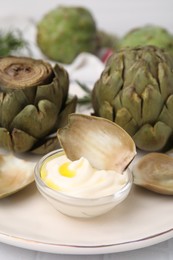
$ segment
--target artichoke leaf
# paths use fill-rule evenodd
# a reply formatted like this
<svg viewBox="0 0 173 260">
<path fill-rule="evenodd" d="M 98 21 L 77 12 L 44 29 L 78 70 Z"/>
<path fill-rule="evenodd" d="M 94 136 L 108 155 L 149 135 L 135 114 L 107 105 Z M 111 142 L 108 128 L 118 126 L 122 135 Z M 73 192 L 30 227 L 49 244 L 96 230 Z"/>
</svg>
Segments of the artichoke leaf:
<svg viewBox="0 0 173 260">
<path fill-rule="evenodd" d="M 98 83 L 100 84 L 99 88 L 100 96 L 101 100 L 105 100 L 109 102 L 118 94 L 121 89 L 123 85 L 122 73 L 118 71 L 116 71 L 111 75 L 103 74 L 103 83 L 105 84 Z"/>
<path fill-rule="evenodd" d="M 133 137 L 134 140 L 138 148 L 143 150 L 146 151 L 161 151 L 164 147 L 168 141 L 172 133 L 172 129 L 169 126 L 162 122 L 158 121 L 154 126 L 149 125 L 151 124 L 146 124 L 141 127 L 136 133 Z"/>
<path fill-rule="evenodd" d="M 39 143 L 35 145 L 38 147 L 34 147 L 32 150 L 32 153 L 37 154 L 44 154 L 56 149 L 60 148 L 60 144 L 57 135 L 55 137 L 53 133 L 52 136 L 48 136 L 47 138 L 43 139 L 41 144 Z M 77 98 L 75 95 L 75 97 L 67 102 L 66 106 L 58 116 L 57 119 L 57 121 L 54 128 L 55 132 L 57 132 L 57 129 L 66 125 L 68 121 L 68 118 L 69 114 L 74 113 L 77 103 Z"/>
<path fill-rule="evenodd" d="M 64 150 L 67 156 L 71 160 L 77 160 L 83 157 L 87 159 L 93 167 L 97 169 L 108 170 L 114 170 L 121 173 L 133 159 L 136 153 L 135 145 L 131 137 L 119 126 L 107 119 L 90 116 L 79 114 L 71 114 L 69 117 L 69 122 L 64 128 L 60 128 L 57 133 L 60 143 Z"/>
<path fill-rule="evenodd" d="M 55 77 L 53 81 L 53 82 L 49 84 L 45 85 L 42 85 L 37 87 L 37 90 L 34 103 L 36 105 L 40 100 L 44 100 L 47 99 L 51 102 L 55 104 L 57 108 L 57 114 L 60 110 L 62 105 L 63 95 L 63 91 L 59 84 L 58 80 Z"/>
<path fill-rule="evenodd" d="M 138 62 L 137 62 L 130 68 L 129 69 L 128 73 L 124 80 L 124 88 L 129 86 L 131 85 L 135 86 L 135 90 L 138 94 L 139 96 L 142 93 L 147 85 L 151 85 L 155 87 L 159 92 L 159 88 L 158 83 L 157 81 L 147 69 L 147 65 L 146 62 L 142 61 Z"/>
<path fill-rule="evenodd" d="M 6 94 L 1 92 L 0 95 L 0 124 L 4 126 L 6 128 L 8 128 L 10 124 L 13 119 L 21 110 L 24 106 L 25 101 L 21 98 L 20 100 L 21 94 L 20 96 L 21 92 L 19 91 L 15 92 L 11 92 L 7 93 Z M 12 108 L 14 109 L 11 109 Z"/>
<path fill-rule="evenodd" d="M 66 101 L 68 92 L 69 90 L 69 77 L 67 71 L 63 69 L 60 65 L 56 64 L 54 67 L 54 72 L 57 78 L 59 83 L 59 87 L 61 87 L 63 94 L 63 104 Z"/>
<path fill-rule="evenodd" d="M 173 95 L 170 95 L 168 99 L 167 100 L 166 104 L 164 105 L 162 110 L 159 116 L 159 120 L 163 122 L 169 126 L 173 129 L 173 113 L 172 115 L 173 107 Z"/>
<path fill-rule="evenodd" d="M 150 153 L 146 155 L 145 155 L 139 159 L 137 163 L 134 166 L 132 170 L 134 178 L 134 183 L 139 186 L 141 186 L 149 190 L 162 194 L 169 195 L 173 195 L 173 158 L 165 154 L 161 153 Z"/>
<path fill-rule="evenodd" d="M 0 147 L 7 150 L 11 150 L 13 149 L 13 145 L 9 131 L 5 128 L 0 128 Z"/>
<path fill-rule="evenodd" d="M 114 121 L 113 107 L 106 101 L 100 106 L 99 113 L 100 114 L 102 114 L 102 117 L 108 119 L 112 121 Z"/>
<path fill-rule="evenodd" d="M 160 61 L 160 57 L 157 56 L 155 52 L 156 52 L 156 48 L 153 46 L 149 46 L 148 49 L 146 48 L 147 51 L 143 52 L 142 50 L 142 48 L 140 53 L 138 53 L 139 57 L 141 54 L 141 57 L 140 58 L 144 60 L 145 61 L 146 61 L 148 68 L 150 72 L 153 77 L 153 78 L 157 79 L 158 75 L 158 69 L 157 65 Z M 150 51 L 151 50 L 153 51 Z"/>
<path fill-rule="evenodd" d="M 138 127 L 137 123 L 129 112 L 125 107 L 121 107 L 123 108 L 117 110 L 116 114 L 115 123 L 116 123 L 122 127 L 132 136 L 135 134 L 138 128 Z"/>
<path fill-rule="evenodd" d="M 65 104 L 65 107 L 58 116 L 56 124 L 55 123 L 56 130 L 57 132 L 57 129 L 65 126 L 68 122 L 68 118 L 69 114 L 74 113 L 76 108 L 77 102 L 77 97 L 75 96 Z"/>
<path fill-rule="evenodd" d="M 157 121 L 159 115 L 162 109 L 164 102 L 160 92 L 152 86 L 151 85 L 147 85 L 145 89 L 141 95 L 142 99 L 142 111 L 141 118 L 142 124 L 149 123 L 155 121 Z"/>
<path fill-rule="evenodd" d="M 13 129 L 12 134 L 11 132 L 10 134 L 8 130 L 4 128 L 0 128 L 0 147 L 1 147 L 6 150 L 13 150 L 11 151 L 22 153 L 20 152 L 25 152 L 31 149 L 34 144 L 36 143 L 37 139 L 20 130 L 16 129 Z"/>
<path fill-rule="evenodd" d="M 172 95 L 172 75 L 173 73 L 166 63 L 159 63 L 158 66 L 158 77 L 160 89 L 161 94 L 164 100 L 166 100 L 171 93 Z"/>
<path fill-rule="evenodd" d="M 60 144 L 58 139 L 57 136 L 53 136 L 55 137 L 47 137 L 44 141 L 43 139 L 41 145 L 40 143 L 36 144 L 36 148 L 34 145 L 34 147 L 31 151 L 31 153 L 39 155 L 42 155 L 50 152 L 56 149 L 60 148 Z"/>
<path fill-rule="evenodd" d="M 139 126 L 141 123 L 142 105 L 142 100 L 140 96 L 137 93 L 134 86 L 129 86 L 129 87 L 124 89 L 122 92 L 121 98 L 122 106 L 126 108 L 132 116 L 136 122 L 138 122 Z"/>
<path fill-rule="evenodd" d="M 30 150 L 37 141 L 37 139 L 30 135 L 18 129 L 13 129 L 12 133 L 11 134 L 12 141 L 13 145 L 13 150 L 18 153 L 22 153 Z"/>
<path fill-rule="evenodd" d="M 126 78 L 129 71 L 129 68 L 133 66 L 135 61 L 137 60 L 136 57 L 137 56 L 136 52 L 132 49 L 132 50 L 128 48 L 127 47 L 126 52 L 125 56 L 122 49 L 122 53 L 118 54 L 121 56 L 123 55 L 124 65 L 124 79 Z"/>
<path fill-rule="evenodd" d="M 36 138 L 39 138 L 44 136 L 48 134 L 54 126 L 56 121 L 57 116 L 57 112 L 56 107 L 54 104 L 47 100 L 41 100 L 38 104 L 38 108 L 33 105 L 29 105 L 24 108 L 13 120 L 10 126 L 11 129 L 16 128 L 21 130 Z"/>
</svg>

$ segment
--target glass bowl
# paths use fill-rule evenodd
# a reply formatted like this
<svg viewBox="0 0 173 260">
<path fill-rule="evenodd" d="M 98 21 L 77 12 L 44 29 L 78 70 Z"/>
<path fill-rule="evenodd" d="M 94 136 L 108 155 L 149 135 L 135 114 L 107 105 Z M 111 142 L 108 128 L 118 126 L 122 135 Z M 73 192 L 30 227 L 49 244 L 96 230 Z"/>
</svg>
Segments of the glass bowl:
<svg viewBox="0 0 173 260">
<path fill-rule="evenodd" d="M 98 216 L 104 214 L 109 211 L 113 209 L 116 205 L 120 204 L 128 195 L 131 189 L 133 181 L 132 172 L 128 169 L 126 169 L 127 177 L 127 181 L 125 185 L 118 191 L 117 191 L 111 195 L 106 196 L 97 198 L 79 198 L 68 195 L 66 195 L 47 186 L 41 178 L 40 174 L 43 163 L 51 156 L 56 155 L 61 156 L 65 152 L 61 149 L 59 149 L 54 151 L 47 154 L 40 159 L 36 165 L 35 170 L 35 179 L 36 185 L 39 191 L 43 196 L 55 209 L 63 214 L 74 217 L 89 218 Z"/>
</svg>

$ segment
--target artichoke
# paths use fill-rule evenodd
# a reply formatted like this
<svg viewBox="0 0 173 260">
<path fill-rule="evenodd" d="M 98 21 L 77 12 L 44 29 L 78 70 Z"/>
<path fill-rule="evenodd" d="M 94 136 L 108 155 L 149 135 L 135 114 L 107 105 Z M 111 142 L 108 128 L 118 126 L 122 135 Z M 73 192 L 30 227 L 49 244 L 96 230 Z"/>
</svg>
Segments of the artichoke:
<svg viewBox="0 0 173 260">
<path fill-rule="evenodd" d="M 91 14 L 87 9 L 80 7 L 73 7 L 69 6 L 67 7 L 63 6 L 59 6 L 46 14 L 40 21 L 37 26 L 37 43 L 42 52 L 48 57 L 53 60 L 68 64 L 72 62 L 77 55 L 82 52 L 89 52 L 94 53 L 96 49 L 97 45 L 96 25 L 94 20 Z"/>
<path fill-rule="evenodd" d="M 34 153 L 43 154 L 55 149 L 58 145 L 58 141 L 56 136 L 50 135 L 60 127 L 64 126 L 67 121 L 68 114 L 75 111 L 76 103 L 76 97 L 67 102 L 69 83 L 68 75 L 65 69 L 57 64 L 53 69 L 50 64 L 41 60 L 35 60 L 30 58 L 9 56 L 0 59 L 0 148 L 5 149 L 19 153 L 30 151 Z"/>
<path fill-rule="evenodd" d="M 102 30 L 98 30 L 97 32 L 98 48 L 98 49 L 105 48 L 109 48 L 113 50 L 118 50 L 119 46 L 119 40 L 117 36 L 106 32 Z"/>
<path fill-rule="evenodd" d="M 160 151 L 167 148 L 167 146 L 173 135 L 173 60 L 165 51 L 153 46 L 144 46 L 146 47 L 127 48 L 112 55 L 109 59 L 104 70 L 101 75 L 99 80 L 95 83 L 92 94 L 92 101 L 95 115 L 103 117 L 113 121 L 125 129 L 133 138 L 138 148 L 147 151 Z"/>
<path fill-rule="evenodd" d="M 167 30 L 163 28 L 158 26 L 148 25 L 149 26 L 145 26 L 134 29 L 129 32 L 124 36 L 120 42 L 120 48 L 131 47 L 137 47 L 147 45 L 153 45 L 166 50 L 173 54 L 173 37 Z"/>
</svg>

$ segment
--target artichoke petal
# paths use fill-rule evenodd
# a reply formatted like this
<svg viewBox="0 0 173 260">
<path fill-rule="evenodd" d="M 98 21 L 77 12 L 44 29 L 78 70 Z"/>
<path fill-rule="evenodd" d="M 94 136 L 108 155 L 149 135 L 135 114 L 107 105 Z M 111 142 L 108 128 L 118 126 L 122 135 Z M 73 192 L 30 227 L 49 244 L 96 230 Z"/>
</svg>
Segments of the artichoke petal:
<svg viewBox="0 0 173 260">
<path fill-rule="evenodd" d="M 102 114 L 102 117 L 108 119 L 112 121 L 114 121 L 113 108 L 106 100 L 100 107 L 99 112 L 99 114 Z"/>
<path fill-rule="evenodd" d="M 121 98 L 122 106 L 126 107 L 127 111 L 128 109 L 130 113 L 136 122 L 138 122 L 138 124 L 141 124 L 142 105 L 142 100 L 140 96 L 136 93 L 135 88 L 134 86 L 130 86 L 132 87 L 125 88 L 122 93 Z"/>
<path fill-rule="evenodd" d="M 36 144 L 36 147 L 33 148 L 31 152 L 34 154 L 44 154 L 56 149 L 60 148 L 60 144 L 58 139 L 57 136 L 51 136 L 44 139 L 43 139 L 41 144 L 39 143 Z M 58 128 L 63 127 L 67 124 L 69 114 L 70 114 L 76 111 L 75 110 L 77 102 L 77 97 L 75 96 L 74 98 L 68 101 L 64 109 L 58 116 L 57 121 L 55 125 L 55 130 L 56 132 Z"/>
<path fill-rule="evenodd" d="M 67 156 L 71 160 L 77 160 L 82 157 L 86 158 L 90 162 L 93 167 L 97 169 L 110 170 L 114 170 L 118 172 L 123 172 L 123 171 L 131 161 L 134 157 L 136 153 L 135 145 L 131 137 L 119 126 L 109 120 L 101 118 L 90 116 L 78 114 L 71 114 L 69 117 L 69 123 L 65 127 L 58 130 L 58 136 L 60 143 L 64 150 Z"/>
<path fill-rule="evenodd" d="M 56 135 L 55 137 L 49 137 L 44 140 L 42 140 L 42 143 L 36 144 L 36 148 L 34 145 L 34 148 L 30 151 L 34 154 L 40 155 L 48 153 L 52 151 L 53 150 L 60 148 L 60 144 L 58 139 Z"/>
<path fill-rule="evenodd" d="M 169 66 L 167 64 L 161 63 L 158 66 L 158 77 L 160 89 L 161 94 L 164 100 L 166 100 L 168 97 L 172 92 L 172 71 L 171 71 Z"/>
<path fill-rule="evenodd" d="M 37 139 L 30 135 L 25 132 L 22 131 L 18 129 L 13 129 L 12 133 L 11 134 L 12 141 L 13 145 L 13 150 L 16 152 L 20 153 L 25 152 L 31 149 L 33 145 L 37 142 Z"/>
<path fill-rule="evenodd" d="M 63 102 L 63 91 L 59 84 L 58 80 L 55 77 L 53 81 L 53 82 L 47 85 L 42 85 L 37 88 L 37 90 L 34 103 L 36 105 L 39 101 L 47 99 L 51 102 L 55 104 L 57 108 L 57 114 L 60 110 Z"/>
<path fill-rule="evenodd" d="M 10 134 L 8 130 L 4 128 L 0 128 L 0 147 L 7 150 L 12 150 L 13 146 L 13 145 Z"/>
<path fill-rule="evenodd" d="M 22 95 L 22 91 L 18 91 L 16 92 L 11 92 L 4 94 L 6 93 L 0 93 L 0 124 L 4 126 L 6 128 L 8 128 L 11 122 L 15 116 L 19 113 L 26 103 L 26 101 L 25 96 Z"/>
<path fill-rule="evenodd" d="M 7 129 L 3 128 L 0 128 L 0 147 L 1 147 L 6 150 L 12 150 L 16 152 L 25 152 L 31 149 L 32 146 L 36 143 L 37 139 L 20 130 L 14 128 L 11 134 Z"/>
<path fill-rule="evenodd" d="M 128 129 L 128 133 L 132 136 L 135 134 L 138 128 L 138 127 L 137 123 L 129 112 L 126 108 L 122 107 L 121 109 L 117 110 L 115 121 L 115 123 L 116 123 L 122 127 L 127 131 Z"/>
<path fill-rule="evenodd" d="M 135 87 L 135 91 L 140 95 L 144 90 L 147 85 L 151 85 L 155 87 L 159 92 L 159 88 L 157 80 L 155 79 L 147 68 L 147 65 L 145 61 L 139 61 L 133 64 L 131 68 L 130 67 L 127 75 L 124 80 L 124 88 L 129 86 L 130 85 L 136 86 Z"/>
<path fill-rule="evenodd" d="M 173 158 L 165 154 L 161 153 L 150 153 L 146 155 L 145 155 L 141 158 L 138 161 L 134 166 L 132 170 L 133 171 L 134 181 L 135 184 L 143 187 L 154 192 L 161 193 L 159 194 L 173 195 Z"/>
<path fill-rule="evenodd" d="M 138 148 L 147 151 L 159 151 L 163 149 L 168 141 L 172 133 L 172 129 L 168 126 L 162 122 L 158 122 L 153 126 L 152 126 L 148 124 L 143 125 L 136 133 L 133 137 L 134 140 Z"/>
<path fill-rule="evenodd" d="M 59 83 L 59 88 L 60 86 L 63 92 L 63 104 L 66 101 L 69 88 L 69 77 L 67 71 L 63 69 L 64 68 L 59 65 L 57 63 L 54 67 L 54 72 L 57 78 Z"/>
<path fill-rule="evenodd" d="M 160 92 L 152 86 L 151 85 L 147 85 L 145 89 L 141 95 L 142 99 L 142 109 L 141 120 L 143 124 L 152 122 L 157 121 L 159 115 L 162 109 L 164 102 L 163 98 Z M 150 108 L 152 109 L 149 109 Z"/>
<path fill-rule="evenodd" d="M 11 124 L 11 129 L 16 128 L 21 130 L 36 138 L 40 138 L 48 134 L 54 126 L 56 121 L 57 116 L 57 112 L 56 107 L 54 104 L 47 100 L 41 100 L 38 104 L 38 109 L 33 105 L 29 105 L 24 108 L 14 119 Z"/>
<path fill-rule="evenodd" d="M 166 104 L 164 105 L 162 110 L 159 116 L 159 120 L 163 122 L 169 126 L 173 129 L 173 112 L 172 114 L 173 108 L 173 95 L 172 96 L 171 94 L 167 100 Z"/>
<path fill-rule="evenodd" d="M 75 110 L 77 103 L 77 98 L 75 95 L 73 98 L 66 103 L 65 107 L 61 112 L 58 117 L 56 124 L 55 123 L 56 130 L 57 132 L 57 129 L 65 126 L 68 122 L 68 117 L 70 114 L 75 112 Z"/>
</svg>

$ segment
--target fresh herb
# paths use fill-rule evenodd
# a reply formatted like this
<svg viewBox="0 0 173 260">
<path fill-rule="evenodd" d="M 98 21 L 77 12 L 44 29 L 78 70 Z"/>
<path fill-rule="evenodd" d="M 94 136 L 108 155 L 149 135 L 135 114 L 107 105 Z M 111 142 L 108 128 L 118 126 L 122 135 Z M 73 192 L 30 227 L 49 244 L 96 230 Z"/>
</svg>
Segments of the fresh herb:
<svg viewBox="0 0 173 260">
<path fill-rule="evenodd" d="M 4 31 L 0 31 L 0 56 L 2 57 L 7 56 L 13 54 L 14 51 L 18 51 L 19 49 L 28 48 L 28 43 L 24 39 L 21 31 L 16 29 L 17 30 L 5 32 Z"/>
<path fill-rule="evenodd" d="M 86 96 L 85 94 L 82 98 L 78 98 L 78 103 L 82 105 L 83 104 L 90 104 L 91 102 L 91 94 L 92 92 L 90 88 L 86 85 L 76 80 L 76 82 L 86 94 Z"/>
</svg>

